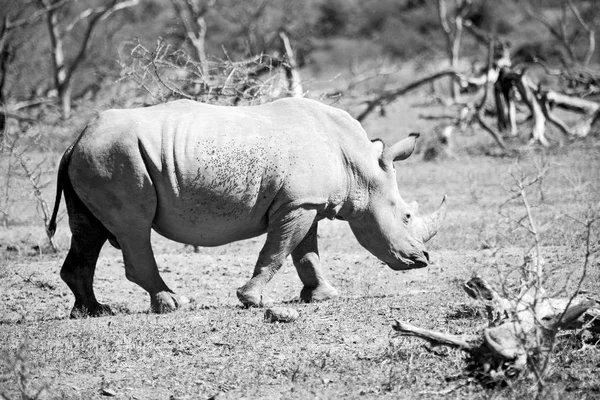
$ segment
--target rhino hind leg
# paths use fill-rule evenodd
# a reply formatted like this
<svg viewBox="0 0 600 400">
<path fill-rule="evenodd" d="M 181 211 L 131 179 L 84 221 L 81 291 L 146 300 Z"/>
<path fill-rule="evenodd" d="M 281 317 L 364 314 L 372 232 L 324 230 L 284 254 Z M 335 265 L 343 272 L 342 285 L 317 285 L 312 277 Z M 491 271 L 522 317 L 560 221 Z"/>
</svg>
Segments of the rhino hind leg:
<svg viewBox="0 0 600 400">
<path fill-rule="evenodd" d="M 151 229 L 156 210 L 157 200 L 154 190 L 150 185 L 139 187 L 136 181 L 128 182 L 123 178 L 119 181 L 121 186 L 112 186 L 112 181 L 106 184 L 104 192 L 98 193 L 90 201 L 97 206 L 93 208 L 99 219 L 110 232 L 108 239 L 113 246 L 121 249 L 125 266 L 125 272 L 126 278 L 147 291 L 150 297 L 150 307 L 152 312 L 163 313 L 172 311 L 190 302 L 184 297 L 177 296 L 166 284 L 160 275 L 151 244 Z M 133 188 L 140 187 L 137 191 L 133 190 L 123 191 L 121 187 Z M 111 207 L 99 206 L 103 204 L 111 204 Z"/>
<path fill-rule="evenodd" d="M 320 265 L 320 259 L 318 251 L 317 232 L 317 222 L 315 222 L 305 237 L 295 249 L 292 253 L 292 258 L 300 278 L 304 286 L 300 294 L 300 300 L 304 302 L 322 301 L 339 297 L 338 291 L 328 283 L 323 274 Z"/>
<path fill-rule="evenodd" d="M 150 297 L 150 301 L 151 311 L 157 313 L 165 313 L 173 311 L 190 302 L 186 297 L 176 295 L 166 284 L 161 277 L 156 263 L 151 245 L 150 236 L 150 227 L 145 231 L 141 231 L 129 232 L 123 235 L 117 235 L 117 241 L 121 248 L 123 255 L 125 267 L 125 271 L 127 279 L 135 283 L 147 291 Z"/>
<path fill-rule="evenodd" d="M 109 306 L 98 302 L 93 291 L 93 280 L 96 263 L 102 245 L 100 240 L 90 240 L 89 236 L 85 238 L 78 236 L 73 236 L 71 242 L 71 247 L 61 270 L 61 277 L 69 287 L 75 296 L 75 303 L 70 314 L 70 318 L 95 317 L 114 314 Z"/>
<path fill-rule="evenodd" d="M 266 242 L 259 255 L 252 278 L 244 285 L 237 290 L 238 299 L 245 307 L 268 307 L 273 303 L 263 292 L 267 284 L 281 267 L 286 258 L 307 234 L 316 216 L 316 211 L 299 209 L 289 211 L 281 210 L 270 216 Z"/>
<path fill-rule="evenodd" d="M 114 229 L 116 240 L 122 251 L 125 267 L 125 274 L 127 279 L 143 288 L 150 295 L 150 310 L 155 313 L 167 313 L 175 310 L 190 302 L 185 297 L 176 295 L 166 284 L 160 275 L 151 245 L 151 218 L 141 211 L 130 209 L 120 213 L 120 222 Z"/>
<path fill-rule="evenodd" d="M 109 232 L 91 213 L 71 190 L 65 194 L 69 217 L 69 223 L 72 234 L 70 248 L 60 272 L 61 277 L 75 295 L 75 303 L 70 315 L 71 319 L 91 316 L 113 315 L 110 307 L 99 303 L 95 296 L 93 288 L 93 281 L 96 265 L 100 251 L 109 236 Z"/>
</svg>

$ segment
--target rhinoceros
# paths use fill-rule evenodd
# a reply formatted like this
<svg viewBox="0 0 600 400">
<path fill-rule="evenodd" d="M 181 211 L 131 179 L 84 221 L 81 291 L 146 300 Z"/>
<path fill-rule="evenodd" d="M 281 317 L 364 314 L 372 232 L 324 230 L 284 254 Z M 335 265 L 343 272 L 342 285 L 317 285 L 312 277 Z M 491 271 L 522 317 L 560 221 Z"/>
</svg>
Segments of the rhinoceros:
<svg viewBox="0 0 600 400">
<path fill-rule="evenodd" d="M 398 190 L 394 162 L 406 159 L 413 151 L 418 134 L 414 134 L 388 147 L 380 140 L 369 140 L 361 125 L 345 111 L 309 99 L 282 99 L 264 105 L 237 107 L 218 106 L 184 100 L 143 108 L 104 111 L 91 121 L 62 157 L 58 171 L 56 200 L 48 231 L 54 235 L 61 196 L 64 192 L 72 236 L 70 248 L 60 274 L 75 296 L 75 302 L 71 316 L 111 314 L 110 308 L 95 299 L 93 279 L 99 252 L 107 240 L 123 252 L 126 277 L 149 293 L 152 311 L 160 313 L 175 310 L 187 300 L 171 291 L 160 276 L 151 245 L 151 229 L 171 240 L 197 246 L 215 246 L 267 234 L 250 280 L 236 291 L 239 299 L 246 306 L 266 306 L 265 287 L 290 253 L 303 285 L 299 298 L 307 302 L 336 298 L 339 292 L 326 281 L 321 268 L 317 243 L 317 222 L 326 218 L 347 221 L 358 242 L 394 270 L 427 267 L 430 258 L 423 244 L 436 233 L 446 214 L 445 201 L 431 216 L 421 217 L 401 197 Z"/>
</svg>

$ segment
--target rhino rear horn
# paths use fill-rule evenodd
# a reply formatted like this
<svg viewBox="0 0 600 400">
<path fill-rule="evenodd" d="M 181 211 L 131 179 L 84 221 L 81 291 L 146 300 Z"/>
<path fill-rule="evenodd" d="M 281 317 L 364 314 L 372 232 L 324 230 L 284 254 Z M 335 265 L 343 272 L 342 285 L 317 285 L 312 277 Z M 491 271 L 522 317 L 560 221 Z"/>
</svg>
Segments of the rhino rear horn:
<svg viewBox="0 0 600 400">
<path fill-rule="evenodd" d="M 418 133 L 410 133 L 408 137 L 396 143 L 389 147 L 385 151 L 384 158 L 393 162 L 407 159 L 414 151 L 417 138 L 421 135 Z"/>
<path fill-rule="evenodd" d="M 444 196 L 440 205 L 436 211 L 428 216 L 422 217 L 422 223 L 423 229 L 420 229 L 420 233 L 423 243 L 428 241 L 437 233 L 446 217 L 447 209 L 447 201 L 446 203 L 447 196 Z"/>
</svg>

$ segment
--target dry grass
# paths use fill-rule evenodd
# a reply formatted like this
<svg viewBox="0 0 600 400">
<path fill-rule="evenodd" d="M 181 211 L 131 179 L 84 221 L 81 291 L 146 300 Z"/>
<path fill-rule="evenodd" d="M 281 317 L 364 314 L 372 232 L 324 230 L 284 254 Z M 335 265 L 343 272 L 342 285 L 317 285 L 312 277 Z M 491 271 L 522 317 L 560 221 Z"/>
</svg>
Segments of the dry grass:
<svg viewBox="0 0 600 400">
<path fill-rule="evenodd" d="M 0 349 L 14 355 L 26 341 L 33 383 L 49 383 L 48 398 L 99 398 L 108 393 L 120 398 L 155 399 L 231 398 L 472 398 L 521 398 L 533 396 L 536 387 L 526 375 L 506 386 L 486 387 L 466 375 L 464 358 L 458 351 L 426 347 L 420 340 L 394 337 L 390 325 L 397 317 L 423 327 L 455 333 L 472 333 L 486 321 L 480 309 L 464 295 L 459 284 L 475 271 L 491 281 L 520 265 L 528 246 L 524 243 L 525 235 L 511 228 L 509 221 L 497 212 L 508 195 L 505 189 L 514 160 L 484 156 L 482 149 L 490 144 L 484 133 L 456 136 L 456 158 L 431 164 L 410 160 L 398 166 L 401 193 L 406 200 L 419 200 L 423 212 L 433 210 L 445 193 L 451 199 L 447 223 L 430 244 L 433 263 L 428 269 L 398 273 L 388 269 L 359 246 L 344 222 L 324 222 L 320 228 L 320 248 L 327 276 L 340 291 L 340 300 L 317 304 L 293 305 L 301 317 L 292 324 L 265 324 L 262 310 L 239 308 L 234 290 L 248 279 L 264 238 L 260 238 L 194 253 L 180 245 L 155 237 L 155 251 L 164 278 L 174 290 L 193 299 L 190 308 L 167 315 L 148 315 L 148 295 L 125 279 L 121 255 L 107 245 L 100 258 L 95 285 L 99 300 L 115 306 L 120 313 L 113 317 L 72 321 L 66 318 L 74 299 L 58 273 L 68 244 L 68 230 L 64 219 L 59 226 L 57 245 L 63 252 L 55 256 L 37 253 L 34 248 L 45 236 L 31 207 L 20 227 L 0 233 Z M 544 204 L 533 209 L 542 231 L 542 247 L 552 282 L 560 288 L 583 261 L 581 227 L 565 215 L 580 216 L 600 201 L 600 149 L 597 136 L 569 146 L 548 150 L 544 154 L 551 167 L 543 184 Z M 600 353 L 597 336 L 568 335 L 561 338 L 547 396 L 559 398 L 593 398 L 600 395 L 600 379 L 597 375 Z M 388 118 L 366 121 L 371 136 L 391 141 L 415 130 L 427 135 L 433 123 L 417 119 L 424 109 L 411 107 L 420 99 L 388 109 Z M 269 287 L 277 302 L 297 296 L 301 284 L 289 260 Z M 596 257 L 583 288 L 598 293 L 600 279 Z M 0 391 L 18 399 L 17 379 L 10 374 L 0 381 Z M 541 156 L 535 149 L 518 160 L 521 168 L 532 168 Z M 8 243 L 20 243 L 21 252 L 7 251 Z M 52 186 L 43 195 L 52 200 Z M 392 130 L 394 126 L 404 126 L 402 133 Z M 445 113 L 441 108 L 425 111 Z M 518 210 L 504 207 L 504 213 Z"/>
</svg>

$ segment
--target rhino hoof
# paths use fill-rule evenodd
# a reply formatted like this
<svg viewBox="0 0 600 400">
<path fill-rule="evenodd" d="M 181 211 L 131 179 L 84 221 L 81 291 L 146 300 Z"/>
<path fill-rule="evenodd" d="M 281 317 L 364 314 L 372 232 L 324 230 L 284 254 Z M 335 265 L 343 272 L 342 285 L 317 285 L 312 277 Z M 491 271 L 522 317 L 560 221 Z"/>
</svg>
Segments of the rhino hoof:
<svg viewBox="0 0 600 400">
<path fill-rule="evenodd" d="M 110 316 L 114 315 L 114 313 L 109 306 L 104 304 L 97 303 L 88 307 L 76 304 L 73 308 L 70 314 L 70 319 L 80 319 L 90 317 L 95 317 Z"/>
<path fill-rule="evenodd" d="M 334 299 L 339 297 L 339 293 L 336 289 L 329 285 L 322 285 L 315 288 L 311 288 L 305 287 L 301 290 L 300 296 L 300 300 L 307 303 L 314 302 L 324 301 Z"/>
<path fill-rule="evenodd" d="M 251 292 L 245 291 L 241 287 L 236 293 L 238 298 L 244 307 L 248 308 L 252 307 L 265 308 L 272 307 L 273 303 L 271 299 L 263 295 Z"/>
<path fill-rule="evenodd" d="M 274 303 L 271 299 L 261 297 L 261 298 L 258 302 L 239 299 L 245 308 L 267 308 L 272 307 Z"/>
<path fill-rule="evenodd" d="M 151 308 L 152 312 L 160 314 L 166 313 L 174 311 L 179 308 L 181 308 L 190 303 L 189 299 L 184 296 L 178 296 L 170 292 L 162 291 L 151 297 Z"/>
</svg>

